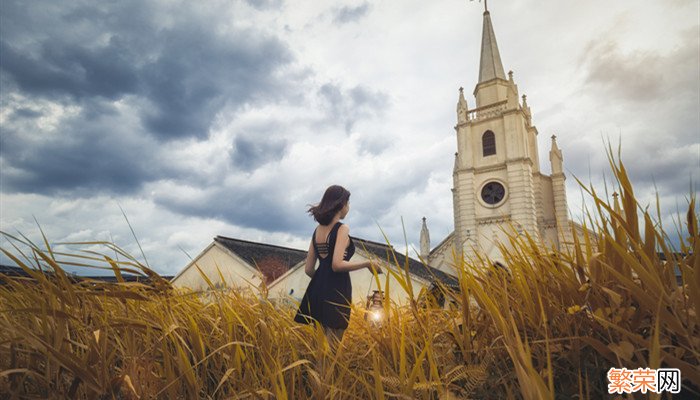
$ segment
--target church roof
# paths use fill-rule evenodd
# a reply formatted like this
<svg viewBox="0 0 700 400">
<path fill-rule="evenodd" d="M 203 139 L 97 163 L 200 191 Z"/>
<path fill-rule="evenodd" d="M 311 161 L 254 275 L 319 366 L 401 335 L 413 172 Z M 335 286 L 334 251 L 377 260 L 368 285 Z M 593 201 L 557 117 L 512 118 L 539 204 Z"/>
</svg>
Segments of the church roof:
<svg viewBox="0 0 700 400">
<path fill-rule="evenodd" d="M 265 277 L 266 283 L 271 283 L 306 258 L 307 251 L 293 249 L 284 247 L 249 241 L 221 236 L 217 236 L 214 240 L 243 259 L 252 266 L 256 267 Z"/>
<path fill-rule="evenodd" d="M 479 79 L 478 83 L 486 82 L 496 78 L 506 79 L 498 48 L 494 31 L 491 21 L 489 11 L 485 11 L 483 15 L 483 25 Z"/>
</svg>

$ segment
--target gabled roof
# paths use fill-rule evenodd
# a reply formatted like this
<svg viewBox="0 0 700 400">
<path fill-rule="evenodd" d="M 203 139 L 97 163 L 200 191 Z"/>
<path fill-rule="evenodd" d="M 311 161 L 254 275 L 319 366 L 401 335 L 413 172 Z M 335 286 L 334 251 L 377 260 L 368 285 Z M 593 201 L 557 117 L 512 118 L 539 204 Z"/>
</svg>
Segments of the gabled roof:
<svg viewBox="0 0 700 400">
<path fill-rule="evenodd" d="M 306 251 L 238 239 L 221 236 L 217 236 L 214 241 L 237 255 L 252 266 L 257 268 L 265 277 L 266 283 L 271 283 L 306 258 Z"/>
<path fill-rule="evenodd" d="M 450 244 L 454 237 L 454 231 L 452 231 L 436 246 L 430 251 L 429 256 L 432 256 L 435 252 L 440 250 L 443 245 Z"/>
<path fill-rule="evenodd" d="M 403 269 L 407 260 L 406 255 L 397 252 L 389 245 L 358 238 L 352 236 L 356 249 L 365 249 L 369 252 L 375 255 L 380 259 L 389 262 L 392 266 L 396 267 L 394 260 L 394 253 L 396 255 L 396 259 Z M 435 268 L 429 266 L 408 256 L 408 269 L 410 273 L 430 282 L 437 282 L 452 286 L 459 284 L 456 278 Z"/>
</svg>

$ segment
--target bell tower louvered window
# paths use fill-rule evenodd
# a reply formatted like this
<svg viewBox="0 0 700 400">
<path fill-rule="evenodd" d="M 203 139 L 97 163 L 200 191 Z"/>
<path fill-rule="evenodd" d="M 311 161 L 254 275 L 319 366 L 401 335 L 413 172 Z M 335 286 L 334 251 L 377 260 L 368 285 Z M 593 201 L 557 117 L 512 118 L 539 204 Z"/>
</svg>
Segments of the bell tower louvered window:
<svg viewBox="0 0 700 400">
<path fill-rule="evenodd" d="M 496 145 L 495 136 L 493 132 L 489 130 L 484 133 L 482 137 L 483 157 L 496 154 Z"/>
</svg>

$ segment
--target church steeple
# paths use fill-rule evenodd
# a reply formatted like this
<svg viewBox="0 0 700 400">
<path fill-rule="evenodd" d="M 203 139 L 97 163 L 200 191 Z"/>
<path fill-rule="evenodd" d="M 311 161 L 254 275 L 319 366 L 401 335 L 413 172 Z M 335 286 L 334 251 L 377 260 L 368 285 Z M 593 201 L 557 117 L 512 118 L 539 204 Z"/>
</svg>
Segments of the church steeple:
<svg viewBox="0 0 700 400">
<path fill-rule="evenodd" d="M 480 67 L 478 83 L 483 83 L 498 78 L 505 80 L 506 78 L 500 56 L 493 27 L 491 22 L 490 13 L 487 9 L 483 15 L 483 22 Z"/>
<path fill-rule="evenodd" d="M 426 222 L 426 218 L 424 216 L 422 219 L 422 228 L 420 234 L 420 254 L 423 259 L 427 261 L 430 253 L 430 238 L 429 233 Z"/>
<path fill-rule="evenodd" d="M 517 90 L 514 82 L 506 77 L 490 16 L 490 12 L 486 9 L 483 14 L 483 24 L 479 74 L 479 78 L 474 90 L 474 94 L 476 98 L 476 108 L 482 107 L 508 100 L 509 92 L 515 93 Z M 517 92 L 509 103 L 509 107 L 513 108 L 516 102 Z"/>
</svg>

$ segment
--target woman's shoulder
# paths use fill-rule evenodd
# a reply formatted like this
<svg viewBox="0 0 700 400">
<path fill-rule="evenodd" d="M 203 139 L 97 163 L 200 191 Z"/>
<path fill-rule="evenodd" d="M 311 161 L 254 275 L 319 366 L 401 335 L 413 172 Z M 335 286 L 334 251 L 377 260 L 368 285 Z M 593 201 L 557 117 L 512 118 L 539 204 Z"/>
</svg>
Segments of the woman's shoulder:
<svg viewBox="0 0 700 400">
<path fill-rule="evenodd" d="M 340 222 L 338 222 L 339 226 L 339 231 L 348 232 L 349 232 L 350 229 L 348 225 L 344 223 Z"/>
</svg>

